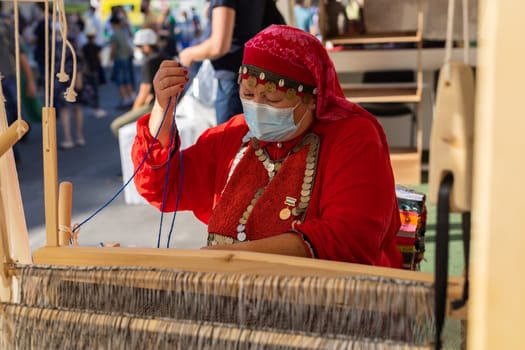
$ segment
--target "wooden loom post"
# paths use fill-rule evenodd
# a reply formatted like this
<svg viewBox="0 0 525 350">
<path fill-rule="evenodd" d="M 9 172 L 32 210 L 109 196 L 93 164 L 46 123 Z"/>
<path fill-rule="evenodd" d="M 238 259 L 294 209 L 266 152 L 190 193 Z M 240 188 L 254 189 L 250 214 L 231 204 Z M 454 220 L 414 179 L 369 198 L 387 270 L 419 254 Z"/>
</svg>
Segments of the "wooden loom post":
<svg viewBox="0 0 525 350">
<path fill-rule="evenodd" d="M 58 241 L 58 180 L 57 157 L 56 126 L 56 110 L 52 107 L 44 107 L 42 110 L 42 125 L 43 147 L 44 193 L 45 205 L 46 244 L 49 247 L 58 247 Z"/>
<path fill-rule="evenodd" d="M 72 205 L 72 183 L 67 181 L 60 183 L 59 190 L 58 213 L 58 219 L 59 227 L 58 225 L 59 244 L 62 246 L 68 246 L 71 236 L 72 226 L 71 228 Z"/>
<path fill-rule="evenodd" d="M 51 1 L 53 10 L 52 23 L 53 27 L 51 39 L 52 39 L 51 52 L 49 46 L 49 28 L 47 24 L 49 17 L 49 2 L 45 0 L 44 19 L 46 23 L 45 38 L 45 85 L 46 89 L 45 93 L 46 99 L 45 104 L 42 110 L 42 131 L 43 165 L 45 212 L 46 242 L 46 246 L 54 247 L 58 247 L 58 187 L 57 147 L 56 130 L 56 111 L 53 105 L 53 100 L 55 53 L 56 13 L 55 2 Z"/>
<path fill-rule="evenodd" d="M 3 203 L 2 194 L 0 189 L 0 260 L 0 301 L 5 302 L 11 301 L 12 291 L 12 287 L 11 289 L 12 281 L 8 269 L 8 265 L 11 261 L 7 228 L 8 227 Z"/>
<path fill-rule="evenodd" d="M 13 262 L 12 254 L 10 252 L 9 227 L 7 219 L 7 212 L 5 211 L 4 196 L 2 189 L 5 184 L 2 186 L 2 179 L 0 175 L 0 301 L 11 301 L 12 297 L 12 281 L 11 276 L 8 270 L 8 265 Z M 22 120 L 17 120 L 0 135 L 0 157 L 3 157 L 6 152 L 29 130 L 28 124 Z M 19 253 L 15 251 L 15 257 Z"/>
<path fill-rule="evenodd" d="M 5 152 L 13 146 L 17 141 L 21 139 L 21 137 L 25 135 L 29 129 L 29 126 L 26 121 L 22 120 L 15 120 L 9 127 L 0 137 L 0 156 L 3 156 Z"/>
</svg>

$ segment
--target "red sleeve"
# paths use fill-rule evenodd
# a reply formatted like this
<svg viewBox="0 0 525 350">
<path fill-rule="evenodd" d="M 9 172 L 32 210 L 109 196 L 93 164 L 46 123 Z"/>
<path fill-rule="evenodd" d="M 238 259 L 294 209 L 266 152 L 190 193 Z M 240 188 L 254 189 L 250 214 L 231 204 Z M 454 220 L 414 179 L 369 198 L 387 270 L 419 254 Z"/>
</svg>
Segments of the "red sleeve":
<svg viewBox="0 0 525 350">
<path fill-rule="evenodd" d="M 401 257 L 394 240 L 399 228 L 399 214 L 394 181 L 389 156 L 382 144 L 375 128 L 369 121 L 363 118 L 354 118 L 332 124 L 325 132 L 328 136 L 322 140 L 315 186 L 307 216 L 303 224 L 297 226 L 312 246 L 317 258 L 373 265 L 401 267 Z"/>
<path fill-rule="evenodd" d="M 224 132 L 226 125 L 222 125 L 205 131 L 194 145 L 182 151 L 177 149 L 173 152 L 170 163 L 167 162 L 169 153 L 168 149 L 162 147 L 158 141 L 154 141 L 148 127 L 149 115 L 146 115 L 137 121 L 137 134 L 132 149 L 132 158 L 135 169 L 143 162 L 143 166 L 138 170 L 134 179 L 137 190 L 150 204 L 161 210 L 164 196 L 165 197 L 164 212 L 170 212 L 175 210 L 177 198 L 178 196 L 178 210 L 192 210 L 201 221 L 207 223 L 216 199 L 220 194 L 227 179 L 230 163 L 239 147 L 241 138 L 237 135 L 243 132 L 240 128 L 231 127 L 231 124 L 239 123 L 238 118 L 229 122 L 230 128 L 228 132 Z M 168 185 L 165 187 L 167 170 L 169 169 Z M 180 182 L 182 178 L 182 187 L 179 195 Z M 180 162 L 182 152 L 182 167 Z"/>
</svg>

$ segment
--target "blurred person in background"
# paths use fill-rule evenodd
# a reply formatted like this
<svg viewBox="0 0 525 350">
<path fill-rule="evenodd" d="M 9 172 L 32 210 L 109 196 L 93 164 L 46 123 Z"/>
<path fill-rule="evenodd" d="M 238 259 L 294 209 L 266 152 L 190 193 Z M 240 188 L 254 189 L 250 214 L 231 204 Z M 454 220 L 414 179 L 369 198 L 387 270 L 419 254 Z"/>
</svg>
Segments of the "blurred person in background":
<svg viewBox="0 0 525 350">
<path fill-rule="evenodd" d="M 325 5 L 326 13 L 326 21 L 327 29 L 326 36 L 330 38 L 331 37 L 342 35 L 348 32 L 348 19 L 345 7 L 340 1 L 336 0 L 327 0 Z"/>
<path fill-rule="evenodd" d="M 2 48 L 2 54 L 0 54 L 0 76 L 2 91 L 5 99 L 5 106 L 8 126 L 18 118 L 17 98 L 16 65 L 15 51 L 16 53 L 15 41 L 14 18 L 10 15 L 3 12 L 3 3 L 0 1 L 0 45 Z M 22 81 L 21 98 L 27 98 L 36 99 L 37 88 L 35 79 L 26 54 L 24 49 L 26 47 L 22 41 L 20 44 L 20 64 Z M 18 150 L 18 146 L 15 145 L 14 150 L 15 161 L 20 161 Z M 21 101 L 22 113 L 27 114 L 29 105 L 25 106 Z M 0 101 L 0 103 L 4 103 L 4 101 Z"/>
<path fill-rule="evenodd" d="M 112 26 L 113 33 L 110 39 L 111 49 L 110 57 L 113 62 L 111 77 L 111 80 L 118 86 L 121 101 L 118 107 L 124 109 L 126 109 L 132 106 L 134 101 L 134 95 L 133 78 L 131 74 L 133 67 L 130 58 L 132 55 L 132 51 L 128 43 L 128 35 L 127 31 L 124 27 L 124 23 L 120 16 L 116 15 L 111 17 L 110 22 Z"/>
<path fill-rule="evenodd" d="M 150 0 L 142 0 L 141 5 L 141 11 L 144 15 L 144 20 L 142 25 L 141 28 L 149 28 L 153 30 L 157 33 L 159 28 L 158 20 L 155 15 L 151 10 L 151 7 Z"/>
<path fill-rule="evenodd" d="M 174 58 L 177 54 L 175 30 L 176 26 L 176 20 L 172 13 L 170 8 L 168 7 L 163 10 L 158 18 L 158 25 L 159 29 L 158 33 L 159 37 L 159 48 L 168 55 Z"/>
<path fill-rule="evenodd" d="M 97 29 L 94 27 L 88 27 L 86 30 L 86 34 L 88 41 L 82 48 L 82 55 L 85 61 L 84 68 L 84 97 L 86 105 L 93 109 L 93 116 L 96 118 L 102 118 L 107 115 L 106 111 L 100 108 L 99 86 L 105 82 L 101 81 L 101 71 L 103 72 L 101 57 L 101 52 L 102 48 L 96 41 L 98 33 Z"/>
<path fill-rule="evenodd" d="M 64 52 L 61 50 L 56 50 L 55 69 L 56 74 L 54 83 L 53 100 L 62 129 L 62 140 L 60 143 L 60 149 L 64 150 L 68 150 L 78 146 L 82 147 L 86 145 L 83 129 L 84 122 L 83 109 L 84 100 L 83 91 L 83 71 L 84 59 L 77 45 L 78 41 L 77 35 L 80 31 L 75 16 L 68 16 L 68 35 L 67 39 L 72 45 L 74 50 L 77 55 L 76 76 L 74 76 L 73 71 L 75 67 L 72 54 L 68 48 Z M 61 35 L 56 35 L 56 47 L 62 47 L 63 43 L 63 39 Z M 64 73 L 68 74 L 70 78 L 67 82 L 60 82 L 59 77 Z M 66 100 L 66 96 L 72 96 L 76 96 L 76 102 L 70 102 Z M 74 119 L 74 132 L 72 128 L 71 112 L 73 113 Z M 62 58 L 64 58 L 64 63 L 62 66 Z M 61 56 L 65 53 L 65 57 Z"/>
<path fill-rule="evenodd" d="M 45 76 L 45 49 L 46 45 L 45 36 L 45 30 L 46 26 L 44 14 L 45 6 L 43 3 L 39 3 L 36 5 L 40 8 L 42 15 L 40 19 L 34 28 L 33 36 L 34 38 L 34 47 L 33 56 L 38 66 L 39 80 L 39 85 L 43 87 Z M 49 16 L 51 19 L 51 12 L 53 8 L 49 7 Z M 49 28 L 51 29 L 49 22 L 48 24 Z"/>
<path fill-rule="evenodd" d="M 190 47 L 196 36 L 195 27 L 193 22 L 186 11 L 181 11 L 178 19 L 176 24 L 175 31 L 178 50 L 183 50 Z"/>
<path fill-rule="evenodd" d="M 306 6 L 304 0 L 296 0 L 295 3 L 294 10 L 295 26 L 307 32 L 311 33 L 311 27 L 313 24 L 313 14 L 308 6 Z"/>
<path fill-rule="evenodd" d="M 210 0 L 206 0 L 203 9 L 203 13 L 206 18 L 206 24 L 200 35 L 193 40 L 192 45 L 197 45 L 209 38 L 211 31 L 211 19 Z M 189 82 L 192 82 L 199 72 L 200 68 L 202 67 L 203 61 L 194 61 L 188 70 L 188 76 Z M 193 84 L 186 84 L 181 94 L 181 98 L 185 94 L 192 85 Z M 192 12 L 193 16 L 197 16 L 195 8 L 192 8 Z M 200 26 L 203 26 L 199 17 L 198 21 Z"/>
<path fill-rule="evenodd" d="M 194 28 L 194 35 L 195 39 L 198 39 L 203 34 L 203 30 L 201 20 L 201 18 L 197 12 L 195 7 L 191 7 L 191 11 L 190 15 Z M 207 11 L 210 4 L 206 4 L 205 7 L 205 11 Z"/>
<path fill-rule="evenodd" d="M 31 50 L 26 37 L 27 29 L 29 22 L 19 11 L 19 42 L 21 55 L 20 59 L 21 67 L 21 94 L 23 115 L 26 120 L 33 122 L 41 122 L 42 118 L 42 104 L 38 95 L 37 79 L 35 76 L 31 63 Z M 26 142 L 28 134 L 27 132 L 21 140 Z"/>
<path fill-rule="evenodd" d="M 90 6 L 84 15 L 85 28 L 89 28 L 92 32 L 94 31 L 96 32 L 95 43 L 100 46 L 104 46 L 105 42 L 103 35 L 103 30 L 101 22 L 97 14 L 97 10 L 95 6 Z"/>
</svg>

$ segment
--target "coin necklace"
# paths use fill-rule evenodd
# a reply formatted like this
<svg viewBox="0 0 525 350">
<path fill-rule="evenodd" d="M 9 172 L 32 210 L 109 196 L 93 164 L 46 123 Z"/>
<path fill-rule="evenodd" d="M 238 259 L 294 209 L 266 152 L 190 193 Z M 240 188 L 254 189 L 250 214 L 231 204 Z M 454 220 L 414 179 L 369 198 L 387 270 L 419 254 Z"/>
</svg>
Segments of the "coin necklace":
<svg viewBox="0 0 525 350">
<path fill-rule="evenodd" d="M 310 146 L 307 155 L 303 183 L 301 189 L 301 195 L 299 203 L 296 208 L 297 199 L 287 195 L 284 204 L 287 206 L 278 213 L 281 220 L 287 220 L 292 216 L 304 216 L 309 204 L 317 162 L 317 158 L 319 141 L 319 137 L 314 134 L 308 134 L 290 151 L 294 153 L 298 152 L 305 144 Z M 277 161 L 272 161 L 264 148 L 260 148 L 258 140 L 253 137 L 252 144 L 256 155 L 267 171 L 268 175 L 268 183 L 273 179 L 290 153 L 284 159 Z M 245 241 L 247 237 L 245 230 L 245 226 L 255 204 L 264 191 L 266 185 L 256 191 L 255 195 L 239 220 L 239 224 L 237 227 L 237 239 L 240 241 Z"/>
<path fill-rule="evenodd" d="M 309 145 L 304 174 L 301 190 L 301 196 L 298 205 L 291 209 L 291 214 L 295 217 L 304 217 L 310 201 L 316 172 L 319 146 L 319 137 L 314 134 L 308 134 L 294 147 L 293 152 L 296 152 L 306 145 Z M 288 206 L 282 210 L 290 208 L 290 201 L 286 200 L 284 204 Z M 280 217 L 283 220 L 287 220 L 289 216 L 284 218 Z M 296 223 L 300 223 L 300 220 L 296 220 Z"/>
</svg>

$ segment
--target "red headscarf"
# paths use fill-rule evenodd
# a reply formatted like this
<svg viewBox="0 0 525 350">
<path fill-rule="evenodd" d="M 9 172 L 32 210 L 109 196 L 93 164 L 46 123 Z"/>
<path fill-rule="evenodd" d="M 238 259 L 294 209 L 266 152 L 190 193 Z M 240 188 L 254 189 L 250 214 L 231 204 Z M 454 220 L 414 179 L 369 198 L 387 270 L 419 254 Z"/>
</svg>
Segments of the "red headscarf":
<svg viewBox="0 0 525 350">
<path fill-rule="evenodd" d="M 346 99 L 337 76 L 335 68 L 326 50 L 320 41 L 314 36 L 300 29 L 285 25 L 272 25 L 260 32 L 245 44 L 243 60 L 243 65 L 252 65 L 260 68 L 306 84 L 316 86 L 316 118 L 320 120 L 333 121 L 344 118 L 357 117 L 365 117 L 370 119 L 376 127 L 385 147 L 388 147 L 383 129 L 375 117 L 360 107 Z"/>
</svg>

